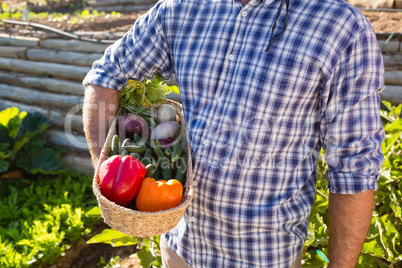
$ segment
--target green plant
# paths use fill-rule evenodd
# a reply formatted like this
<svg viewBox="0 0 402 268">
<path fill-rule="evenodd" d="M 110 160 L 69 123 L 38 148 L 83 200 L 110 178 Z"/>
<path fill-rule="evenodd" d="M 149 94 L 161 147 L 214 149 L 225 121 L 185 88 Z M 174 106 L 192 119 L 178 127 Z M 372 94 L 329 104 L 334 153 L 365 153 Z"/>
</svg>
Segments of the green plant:
<svg viewBox="0 0 402 268">
<path fill-rule="evenodd" d="M 73 173 L 51 176 L 47 175 L 33 180 L 27 180 L 23 178 L 14 180 L 0 180 L 0 267 L 30 267 L 34 265 L 39 266 L 55 263 L 59 258 L 72 244 L 80 242 L 81 238 L 91 232 L 93 226 L 99 222 L 99 218 L 86 217 L 85 212 L 97 202 L 91 190 L 92 176 L 83 176 Z"/>
<path fill-rule="evenodd" d="M 36 112 L 34 113 L 19 112 L 18 108 L 14 107 L 0 111 L 0 175 L 8 171 L 19 170 L 23 170 L 29 173 L 34 174 L 40 173 L 45 174 L 55 174 L 64 172 L 60 156 L 66 149 L 58 146 L 48 147 L 45 146 L 45 131 L 51 126 L 51 122 L 41 114 Z"/>
<path fill-rule="evenodd" d="M 99 262 L 98 261 L 97 266 L 100 266 L 106 268 L 118 268 L 121 266 L 116 262 L 119 260 L 119 256 L 111 257 L 109 261 L 110 262 L 106 262 L 106 260 L 101 255 Z"/>
<path fill-rule="evenodd" d="M 114 247 L 136 245 L 139 250 L 134 256 L 138 257 L 140 260 L 140 265 L 145 268 L 154 267 L 162 267 L 162 262 L 160 254 L 160 236 L 146 238 L 142 239 L 127 235 L 112 229 L 104 229 L 103 232 L 91 238 L 87 243 L 89 244 L 100 243 L 104 243 L 112 245 Z M 92 216 L 101 216 L 99 208 L 97 207 L 87 213 Z"/>
<path fill-rule="evenodd" d="M 402 248 L 400 242 L 402 228 L 401 224 L 402 218 L 402 196 L 401 192 L 402 186 L 402 119 L 400 118 L 402 105 L 396 106 L 391 106 L 390 103 L 382 102 L 382 106 L 381 115 L 386 135 L 382 147 L 385 161 L 380 172 L 381 176 L 378 183 L 378 191 L 376 192 L 375 209 L 369 231 L 356 267 L 385 267 L 397 267 L 402 260 Z M 323 151 L 318 162 L 318 172 L 316 192 L 316 198 L 309 219 L 309 227 L 307 240 L 305 246 L 305 253 L 303 257 L 303 265 L 306 267 L 323 267 L 328 263 L 318 254 L 317 250 L 322 251 L 326 256 L 328 252 L 328 199 L 329 193 L 327 188 L 325 154 Z"/>
</svg>

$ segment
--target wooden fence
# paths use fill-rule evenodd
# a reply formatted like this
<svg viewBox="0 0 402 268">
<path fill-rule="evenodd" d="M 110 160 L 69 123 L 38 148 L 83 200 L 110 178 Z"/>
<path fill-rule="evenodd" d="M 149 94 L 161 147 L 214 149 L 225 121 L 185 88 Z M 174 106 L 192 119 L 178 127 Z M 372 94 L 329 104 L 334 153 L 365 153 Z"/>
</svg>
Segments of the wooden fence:
<svg viewBox="0 0 402 268">
<path fill-rule="evenodd" d="M 81 107 L 83 98 L 83 89 L 81 82 L 90 68 L 94 60 L 99 59 L 108 45 L 81 41 L 52 38 L 44 39 L 14 36 L 0 34 L 0 109 L 16 106 L 21 110 L 32 112 L 37 111 L 45 115 L 54 125 L 49 132 L 48 141 L 52 144 L 69 147 L 69 152 L 62 158 L 65 164 L 85 173 L 89 173 L 93 171 L 82 127 Z M 402 103 L 402 64 L 401 43 L 397 40 L 389 43 L 384 49 L 384 59 L 386 70 L 386 88 L 381 94 L 382 98 L 395 104 Z M 71 129 L 65 127 L 65 121 L 68 121 Z M 380 45 L 385 41 L 380 40 Z M 174 94 L 169 97 L 174 99 Z"/>
</svg>

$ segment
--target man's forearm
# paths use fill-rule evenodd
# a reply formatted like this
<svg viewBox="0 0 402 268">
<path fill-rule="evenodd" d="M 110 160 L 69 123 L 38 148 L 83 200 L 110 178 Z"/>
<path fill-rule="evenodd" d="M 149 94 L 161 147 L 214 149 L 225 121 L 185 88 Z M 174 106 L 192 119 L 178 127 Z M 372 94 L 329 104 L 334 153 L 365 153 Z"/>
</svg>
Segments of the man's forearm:
<svg viewBox="0 0 402 268">
<path fill-rule="evenodd" d="M 94 168 L 96 168 L 101 150 L 104 143 L 111 123 L 118 110 L 119 100 L 119 92 L 115 90 L 92 85 L 85 87 L 85 95 L 83 109 L 83 125 L 85 134 L 89 147 Z"/>
<path fill-rule="evenodd" d="M 373 208 L 373 200 L 374 192 L 371 190 L 356 194 L 330 194 L 329 201 L 330 224 L 329 225 L 329 256 L 330 262 L 329 267 L 338 268 L 355 267 L 370 225 Z"/>
</svg>

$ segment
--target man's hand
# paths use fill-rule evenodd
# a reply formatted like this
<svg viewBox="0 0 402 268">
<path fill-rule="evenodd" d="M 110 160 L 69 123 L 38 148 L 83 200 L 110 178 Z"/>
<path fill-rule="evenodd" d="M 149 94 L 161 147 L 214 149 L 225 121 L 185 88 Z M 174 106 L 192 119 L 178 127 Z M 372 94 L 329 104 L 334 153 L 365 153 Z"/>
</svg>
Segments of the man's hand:
<svg viewBox="0 0 402 268">
<path fill-rule="evenodd" d="M 371 220 L 373 208 L 373 200 L 374 192 L 371 190 L 356 194 L 330 194 L 329 201 L 329 212 L 330 216 L 329 231 L 329 259 L 330 261 L 329 268 L 344 268 L 355 267 L 367 234 Z"/>
<path fill-rule="evenodd" d="M 99 160 L 100 153 L 105 141 L 111 123 L 118 110 L 120 93 L 118 91 L 111 89 L 93 85 L 90 85 L 85 88 L 85 95 L 83 109 L 83 125 L 86 138 L 88 143 L 93 165 L 95 169 Z"/>
</svg>

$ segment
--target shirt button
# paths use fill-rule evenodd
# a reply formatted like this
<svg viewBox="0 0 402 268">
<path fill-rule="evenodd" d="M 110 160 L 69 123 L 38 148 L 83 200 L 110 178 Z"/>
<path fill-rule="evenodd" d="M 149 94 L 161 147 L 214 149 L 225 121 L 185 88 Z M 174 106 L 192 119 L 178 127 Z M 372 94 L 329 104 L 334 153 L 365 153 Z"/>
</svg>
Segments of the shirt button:
<svg viewBox="0 0 402 268">
<path fill-rule="evenodd" d="M 193 181 L 193 185 L 195 188 L 198 184 L 198 181 L 194 180 L 196 181 Z"/>
<path fill-rule="evenodd" d="M 194 223 L 195 221 L 196 223 L 196 217 L 192 216 L 193 217 L 190 217 L 189 221 Z"/>
<path fill-rule="evenodd" d="M 242 14 L 243 17 L 246 17 L 247 16 L 247 12 L 245 11 L 243 11 Z"/>
<path fill-rule="evenodd" d="M 209 140 L 204 140 L 203 143 L 204 145 L 208 145 L 209 144 Z"/>
<path fill-rule="evenodd" d="M 232 54 L 230 54 L 228 58 L 230 59 L 228 60 L 234 60 L 235 56 Z"/>
<path fill-rule="evenodd" d="M 223 101 L 223 97 L 221 96 L 217 98 L 217 102 L 219 103 Z"/>
</svg>

